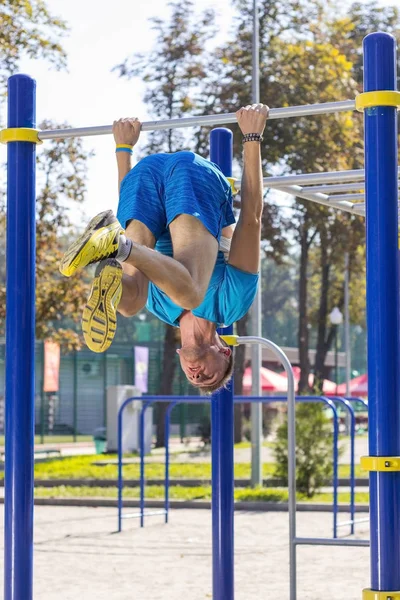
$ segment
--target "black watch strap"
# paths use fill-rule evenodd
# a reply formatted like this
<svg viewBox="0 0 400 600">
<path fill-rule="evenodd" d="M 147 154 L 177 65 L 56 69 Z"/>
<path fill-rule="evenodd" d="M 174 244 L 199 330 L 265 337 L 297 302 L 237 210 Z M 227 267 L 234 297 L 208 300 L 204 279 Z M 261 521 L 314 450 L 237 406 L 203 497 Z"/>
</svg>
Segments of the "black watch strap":
<svg viewBox="0 0 400 600">
<path fill-rule="evenodd" d="M 262 142 L 263 141 L 263 137 L 261 134 L 255 133 L 247 133 L 249 134 L 244 134 L 242 142 L 244 144 L 245 142 L 252 141 Z"/>
</svg>

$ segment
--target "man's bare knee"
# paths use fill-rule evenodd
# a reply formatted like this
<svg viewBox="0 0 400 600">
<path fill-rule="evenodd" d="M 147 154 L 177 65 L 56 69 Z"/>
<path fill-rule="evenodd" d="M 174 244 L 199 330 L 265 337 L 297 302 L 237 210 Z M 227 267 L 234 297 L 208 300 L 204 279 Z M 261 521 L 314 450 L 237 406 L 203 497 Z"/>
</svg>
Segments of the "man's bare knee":
<svg viewBox="0 0 400 600">
<path fill-rule="evenodd" d="M 119 305 L 117 310 L 122 316 L 127 317 L 132 317 L 134 316 L 141 310 L 134 306 L 125 305 L 123 306 Z"/>
<path fill-rule="evenodd" d="M 180 305 L 186 310 L 191 310 L 196 308 L 203 302 L 205 294 L 199 291 L 197 287 L 193 286 L 182 294 Z"/>
<path fill-rule="evenodd" d="M 132 317 L 145 307 L 147 300 L 148 281 L 146 277 L 135 268 L 122 262 L 122 267 L 124 272 L 122 278 L 122 295 L 117 309 L 120 314 L 125 317 Z"/>
<path fill-rule="evenodd" d="M 127 294 L 123 294 L 123 295 L 117 309 L 120 314 L 125 317 L 133 317 L 144 308 L 146 304 L 146 300 L 140 300 L 136 297 L 127 297 Z"/>
</svg>

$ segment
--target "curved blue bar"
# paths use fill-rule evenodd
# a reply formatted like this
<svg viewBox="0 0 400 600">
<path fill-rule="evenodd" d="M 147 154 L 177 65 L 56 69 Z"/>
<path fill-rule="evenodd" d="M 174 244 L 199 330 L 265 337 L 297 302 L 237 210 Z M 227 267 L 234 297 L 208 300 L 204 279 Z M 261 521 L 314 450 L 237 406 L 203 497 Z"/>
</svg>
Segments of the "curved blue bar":
<svg viewBox="0 0 400 600">
<path fill-rule="evenodd" d="M 5 471 L 4 600 L 32 600 L 33 561 L 33 474 L 34 452 L 34 384 L 35 334 L 35 171 L 36 144 L 27 142 L 10 142 L 8 146 L 7 181 L 7 290 L 6 313 L 6 452 Z M 36 127 L 36 81 L 25 75 L 14 75 L 8 79 L 8 127 Z"/>
<path fill-rule="evenodd" d="M 146 408 L 155 402 L 170 403 L 174 401 L 178 397 L 169 395 L 154 396 L 148 395 L 150 396 L 139 396 L 127 398 L 120 407 L 118 413 L 118 438 L 117 442 L 118 452 L 118 479 L 117 483 L 118 493 L 118 526 L 117 531 L 122 532 L 123 490 L 123 453 L 122 442 L 123 420 L 123 414 L 126 407 L 131 403 L 137 400 L 146 402 Z M 176 401 L 174 405 L 182 402 L 189 403 L 205 403 L 210 401 L 207 397 L 191 396 L 181 396 L 178 403 Z M 144 489 L 145 485 L 144 474 L 144 467 L 141 471 L 142 475 L 140 478 L 140 495 L 144 497 Z M 141 423 L 140 427 L 144 426 L 144 419 Z M 143 451 L 140 455 L 143 456 Z M 138 516 L 141 516 L 140 511 Z"/>
<path fill-rule="evenodd" d="M 332 398 L 346 407 L 350 415 L 350 522 L 351 534 L 354 534 L 355 501 L 355 414 L 350 402 L 344 398 L 336 396 Z M 338 476 L 337 469 L 336 471 L 336 479 Z M 337 524 L 335 530 L 337 533 Z M 337 455 L 337 465 L 338 463 L 338 457 Z M 333 537 L 337 537 L 336 533 Z"/>
<path fill-rule="evenodd" d="M 118 437 L 117 441 L 118 455 L 118 479 L 117 483 L 118 495 L 118 522 L 117 531 L 120 532 L 122 531 L 122 520 L 123 500 L 122 496 L 123 492 L 123 473 L 122 469 L 123 465 L 122 460 L 123 460 L 122 437 L 122 426 L 123 408 L 126 406 L 127 402 L 124 402 L 120 409 L 118 413 Z"/>
<path fill-rule="evenodd" d="M 164 505 L 165 511 L 165 523 L 168 524 L 169 514 L 169 487 L 170 483 L 169 478 L 169 448 L 170 430 L 170 426 L 171 414 L 173 409 L 179 402 L 173 402 L 168 406 L 167 411 L 165 417 L 165 483 L 164 481 L 165 493 Z"/>
<path fill-rule="evenodd" d="M 234 463 L 233 442 L 234 420 L 233 381 L 229 387 L 214 394 L 211 403 L 211 414 L 212 432 L 211 436 L 212 450 L 212 523 L 213 557 L 213 600 L 234 600 Z M 218 165 L 225 176 L 232 177 L 233 133 L 227 128 L 216 128 L 211 131 L 210 138 L 210 160 Z M 232 326 L 219 331 L 224 334 L 233 334 Z"/>
<path fill-rule="evenodd" d="M 399 273 L 398 231 L 397 138 L 397 112 L 395 107 L 377 107 L 364 110 L 365 135 L 365 160 L 367 251 L 367 307 L 369 398 L 369 452 L 371 456 L 400 456 L 400 412 Z M 371 473 L 370 478 L 371 566 L 371 587 L 374 591 L 400 590 L 400 473 Z M 391 35 L 383 33 L 373 33 L 364 38 L 364 91 L 396 90 L 396 41 Z"/>
<path fill-rule="evenodd" d="M 140 414 L 140 453 L 140 527 L 143 528 L 144 526 L 144 520 L 145 498 L 144 496 L 145 492 L 145 451 L 144 445 L 145 429 L 145 412 L 149 405 L 148 403 L 143 403 L 142 408 Z"/>
</svg>

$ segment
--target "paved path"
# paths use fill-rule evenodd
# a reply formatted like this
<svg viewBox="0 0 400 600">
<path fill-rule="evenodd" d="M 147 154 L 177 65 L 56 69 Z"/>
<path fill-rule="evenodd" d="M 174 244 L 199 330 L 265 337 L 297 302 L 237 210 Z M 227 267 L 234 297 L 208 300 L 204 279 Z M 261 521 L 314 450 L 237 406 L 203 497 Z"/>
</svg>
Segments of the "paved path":
<svg viewBox="0 0 400 600">
<path fill-rule="evenodd" d="M 139 528 L 137 520 L 125 521 L 123 534 L 112 534 L 116 526 L 116 510 L 61 507 L 36 507 L 35 512 L 35 569 L 34 600 L 131 600 L 136 597 L 142 600 L 203 600 L 211 598 L 211 513 L 207 510 L 184 510 L 172 511 L 169 525 L 165 526 L 159 517 L 153 517 L 144 531 Z M 241 513 L 235 516 L 236 551 L 236 600 L 277 598 L 288 600 L 288 517 L 286 513 Z M 369 584 L 369 548 L 300 547 L 298 551 L 298 600 L 336 600 L 345 594 L 346 600 L 360 600 L 361 589 Z M 331 514 L 302 513 L 298 515 L 298 535 L 330 536 Z M 367 537 L 366 525 L 359 526 L 360 537 Z M 3 507 L 0 508 L 0 523 L 3 528 Z M 0 590 L 3 585 L 0 569 Z M 4 532 L 0 531 L 0 545 Z"/>
</svg>

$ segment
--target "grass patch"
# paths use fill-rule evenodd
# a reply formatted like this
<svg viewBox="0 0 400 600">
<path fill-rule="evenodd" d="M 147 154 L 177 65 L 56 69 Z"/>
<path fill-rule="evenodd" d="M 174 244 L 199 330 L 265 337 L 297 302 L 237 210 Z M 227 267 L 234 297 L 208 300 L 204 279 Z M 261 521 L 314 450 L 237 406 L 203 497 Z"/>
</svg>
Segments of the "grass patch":
<svg viewBox="0 0 400 600">
<path fill-rule="evenodd" d="M 117 491 L 116 487 L 104 488 L 83 486 L 78 488 L 67 486 L 61 486 L 54 488 L 35 488 L 35 497 L 46 498 L 87 498 L 96 497 L 117 499 Z M 288 494 L 286 489 L 277 488 L 272 490 L 268 489 L 251 489 L 237 488 L 234 493 L 235 501 L 262 502 L 287 502 Z M 170 500 L 211 500 L 211 486 L 186 487 L 176 486 L 170 486 Z M 298 493 L 298 501 L 314 503 L 332 503 L 332 493 L 316 494 L 311 500 Z M 164 486 L 146 486 L 146 499 L 164 499 Z M 125 488 L 123 497 L 127 499 L 139 499 L 139 488 Z M 356 503 L 368 503 L 369 499 L 368 492 L 356 493 Z M 346 504 L 350 502 L 350 493 L 340 493 L 338 497 L 339 503 Z"/>
<path fill-rule="evenodd" d="M 49 458 L 35 463 L 35 478 L 40 479 L 117 479 L 117 464 L 110 464 L 102 466 L 92 464 L 99 461 L 116 460 L 116 455 L 83 455 L 62 458 L 58 457 Z M 191 462 L 179 463 L 172 461 L 170 465 L 170 478 L 175 479 L 188 479 L 211 480 L 211 462 Z M 147 479 L 164 479 L 164 461 L 153 463 L 147 463 L 145 467 L 145 475 Z M 235 479 L 249 479 L 251 472 L 251 463 L 235 463 Z M 140 467 L 139 463 L 124 465 L 123 472 L 125 479 L 138 479 L 140 475 Z M 263 463 L 263 476 L 267 478 L 273 476 L 275 465 L 271 463 Z M 345 478 L 350 476 L 350 465 L 339 465 L 339 477 Z M 368 477 L 358 464 L 355 469 L 357 477 Z M 0 479 L 4 477 L 4 472 L 0 470 Z"/>
<path fill-rule="evenodd" d="M 96 455 L 92 456 L 79 456 L 60 458 L 50 458 L 35 464 L 35 478 L 42 479 L 117 479 L 117 464 L 111 464 L 100 466 L 92 463 L 99 461 L 116 460 L 116 455 Z M 170 477 L 185 479 L 211 479 L 211 466 L 210 462 L 200 463 L 178 463 L 170 462 Z M 147 463 L 145 467 L 145 475 L 147 479 L 163 479 L 165 472 L 164 461 L 155 463 Z M 140 467 L 139 463 L 125 465 L 123 469 L 124 478 L 131 479 L 138 479 L 140 475 Z M 235 467 L 235 478 L 250 478 L 250 464 L 237 463 Z M 264 475 L 271 475 L 273 471 L 273 465 L 265 464 Z"/>
<path fill-rule="evenodd" d="M 42 443 L 41 435 L 35 435 L 34 441 L 35 445 L 46 444 L 51 444 L 68 443 L 75 442 L 74 436 L 72 435 L 45 435 Z M 76 435 L 76 442 L 92 442 L 94 437 L 90 435 Z M 5 446 L 5 440 L 4 435 L 0 435 L 0 446 Z"/>
<path fill-rule="evenodd" d="M 242 441 L 244 442 L 236 443 L 234 446 L 235 449 L 250 449 L 251 447 L 251 442 L 247 441 Z M 275 444 L 275 442 L 268 441 L 264 441 L 262 444 L 263 447 L 270 448 L 274 448 Z"/>
</svg>

